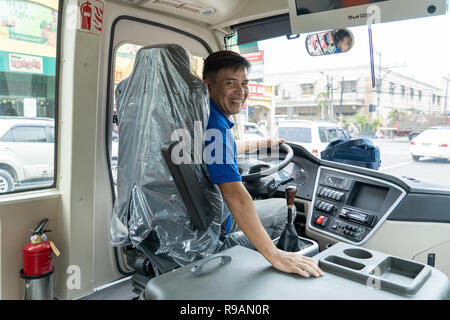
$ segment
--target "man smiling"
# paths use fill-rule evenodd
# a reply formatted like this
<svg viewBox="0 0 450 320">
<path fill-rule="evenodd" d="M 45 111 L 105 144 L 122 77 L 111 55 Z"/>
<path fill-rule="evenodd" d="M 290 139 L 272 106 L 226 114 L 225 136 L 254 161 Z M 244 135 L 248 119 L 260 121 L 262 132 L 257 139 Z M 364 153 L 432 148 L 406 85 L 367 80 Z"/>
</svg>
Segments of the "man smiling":
<svg viewBox="0 0 450 320">
<path fill-rule="evenodd" d="M 236 154 L 249 151 L 260 146 L 272 146 L 284 141 L 274 137 L 252 143 L 241 141 L 235 142 L 230 131 L 235 124 L 228 119 L 231 115 L 239 113 L 248 95 L 248 82 L 247 73 L 250 67 L 249 62 L 243 57 L 233 51 L 219 51 L 212 54 L 205 60 L 203 72 L 203 81 L 207 85 L 210 96 L 210 115 L 207 128 L 217 130 L 221 133 L 223 148 L 223 158 L 208 162 L 208 168 L 213 183 L 218 185 L 225 202 L 237 224 L 231 231 L 241 230 L 254 247 L 276 268 L 281 271 L 298 274 L 306 278 L 311 274 L 316 277 L 323 275 L 321 271 L 311 258 L 280 250 L 275 246 L 271 238 L 279 236 L 283 230 L 286 222 L 286 208 L 284 199 L 274 199 L 262 200 L 254 202 L 242 183 L 242 179 L 237 166 Z M 207 139 L 206 145 L 212 142 Z"/>
</svg>

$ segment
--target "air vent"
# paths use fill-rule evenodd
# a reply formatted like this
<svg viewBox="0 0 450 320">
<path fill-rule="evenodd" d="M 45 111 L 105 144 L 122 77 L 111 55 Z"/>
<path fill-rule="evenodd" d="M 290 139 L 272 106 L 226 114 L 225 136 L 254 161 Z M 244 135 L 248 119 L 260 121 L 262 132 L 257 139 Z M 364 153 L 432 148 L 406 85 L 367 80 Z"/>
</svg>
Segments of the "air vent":
<svg viewBox="0 0 450 320">
<path fill-rule="evenodd" d="M 188 4 L 181 1 L 175 0 L 154 0 L 152 3 L 156 5 L 164 6 L 167 8 L 173 8 L 186 11 L 187 12 L 189 12 L 193 14 L 199 14 L 203 16 L 208 16 L 213 14 L 216 10 L 213 8 L 204 8 L 192 4 Z M 141 1 L 139 0 L 129 0 L 132 1 Z"/>
<path fill-rule="evenodd" d="M 182 6 L 178 8 L 181 9 L 188 11 L 192 13 L 199 14 L 202 9 L 201 7 L 190 4 L 185 4 Z"/>
<path fill-rule="evenodd" d="M 184 3 L 180 1 L 174 0 L 166 1 L 168 0 L 156 0 L 152 2 L 155 4 L 163 5 L 164 6 L 177 8 L 183 5 L 184 5 Z"/>
<path fill-rule="evenodd" d="M 128 3 L 136 4 L 138 4 L 143 0 L 121 0 Z"/>
</svg>

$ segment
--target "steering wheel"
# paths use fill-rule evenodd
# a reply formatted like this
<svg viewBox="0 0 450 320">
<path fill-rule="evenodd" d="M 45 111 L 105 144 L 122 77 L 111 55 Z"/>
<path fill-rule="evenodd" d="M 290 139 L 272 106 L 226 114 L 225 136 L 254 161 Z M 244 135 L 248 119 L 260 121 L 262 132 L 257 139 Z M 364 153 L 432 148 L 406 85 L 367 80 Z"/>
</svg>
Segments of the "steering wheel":
<svg viewBox="0 0 450 320">
<path fill-rule="evenodd" d="M 281 170 L 289 164 L 293 160 L 294 154 L 293 150 L 290 146 L 285 143 L 280 144 L 280 149 L 283 150 L 287 153 L 283 161 L 280 162 L 276 165 L 271 165 L 261 160 L 248 159 L 244 162 L 248 162 L 249 165 L 245 166 L 242 165 L 238 167 L 242 170 L 241 176 L 243 181 L 250 182 L 258 180 L 265 176 L 268 176 Z"/>
</svg>

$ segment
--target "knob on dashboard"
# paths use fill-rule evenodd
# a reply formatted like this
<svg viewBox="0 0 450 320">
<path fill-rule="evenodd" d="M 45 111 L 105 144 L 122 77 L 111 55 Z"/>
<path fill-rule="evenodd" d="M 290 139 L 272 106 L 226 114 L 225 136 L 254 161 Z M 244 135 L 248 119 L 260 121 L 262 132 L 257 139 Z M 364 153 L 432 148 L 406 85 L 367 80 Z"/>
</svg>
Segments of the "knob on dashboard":
<svg viewBox="0 0 450 320">
<path fill-rule="evenodd" d="M 297 192 L 297 187 L 292 185 L 291 186 L 287 186 L 285 192 L 287 203 L 288 206 L 293 206 L 294 204 L 295 196 Z"/>
</svg>

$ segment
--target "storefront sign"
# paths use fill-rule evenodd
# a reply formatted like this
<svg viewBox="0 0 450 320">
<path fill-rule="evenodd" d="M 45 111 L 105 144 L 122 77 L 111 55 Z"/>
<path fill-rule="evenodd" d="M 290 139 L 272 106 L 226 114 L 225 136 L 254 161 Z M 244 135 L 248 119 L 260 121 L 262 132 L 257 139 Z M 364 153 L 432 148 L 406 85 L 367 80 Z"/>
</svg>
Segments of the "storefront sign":
<svg viewBox="0 0 450 320">
<path fill-rule="evenodd" d="M 264 75 L 264 50 L 259 50 L 261 51 L 242 54 L 240 54 L 244 57 L 250 62 L 251 66 L 250 73 L 248 74 L 248 78 L 249 80 L 258 81 L 263 81 Z"/>
<path fill-rule="evenodd" d="M 0 38 L 36 43 L 56 47 L 57 18 L 58 16 L 57 11 L 38 3 L 20 0 L 0 0 Z"/>
<path fill-rule="evenodd" d="M 249 86 L 249 95 L 258 96 L 263 96 L 264 94 L 264 85 L 258 84 L 249 83 L 248 88 Z"/>
<path fill-rule="evenodd" d="M 23 72 L 37 74 L 43 74 L 43 59 L 42 57 L 23 55 L 21 54 L 9 53 L 9 71 Z"/>
<path fill-rule="evenodd" d="M 261 63 L 264 59 L 263 58 L 263 52 L 261 49 L 259 52 L 255 52 L 243 54 L 240 54 L 244 57 L 250 62 L 257 62 L 261 61 Z"/>
</svg>

